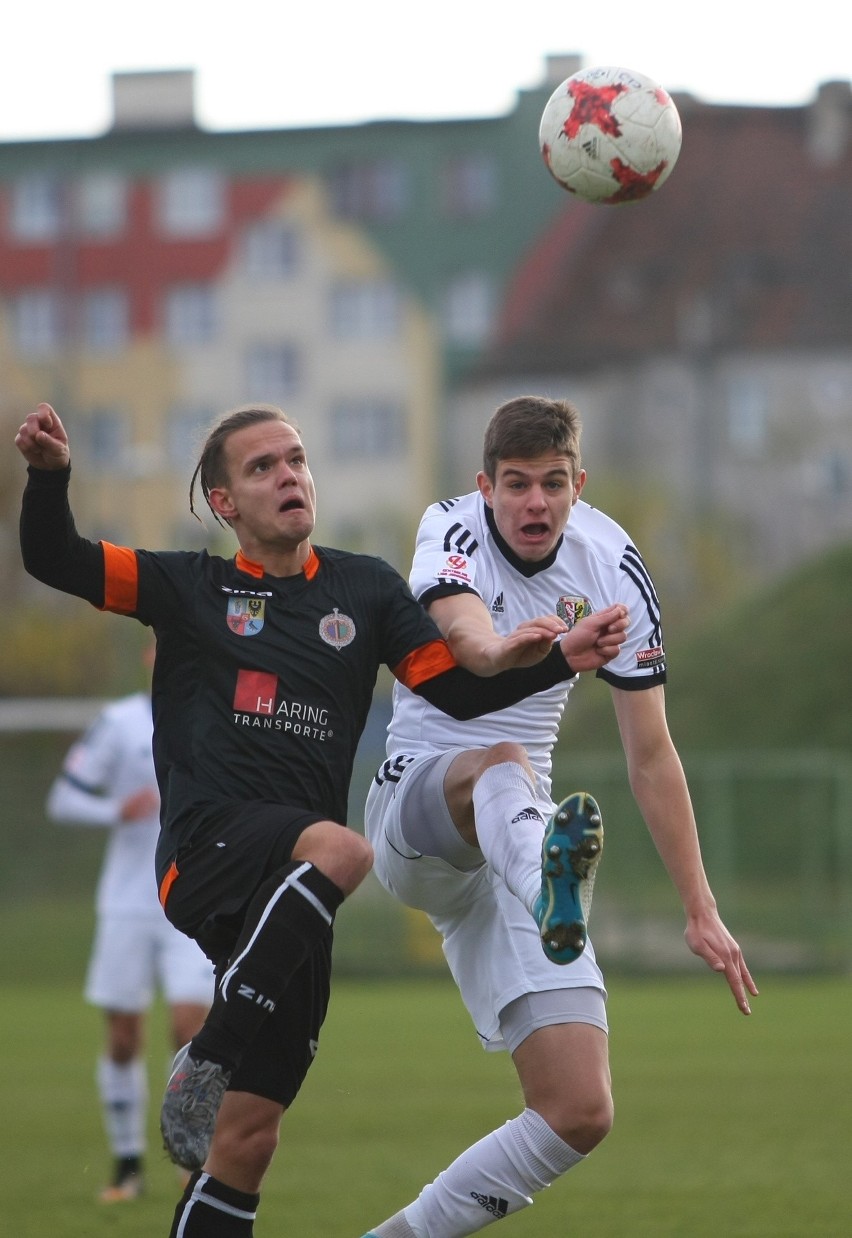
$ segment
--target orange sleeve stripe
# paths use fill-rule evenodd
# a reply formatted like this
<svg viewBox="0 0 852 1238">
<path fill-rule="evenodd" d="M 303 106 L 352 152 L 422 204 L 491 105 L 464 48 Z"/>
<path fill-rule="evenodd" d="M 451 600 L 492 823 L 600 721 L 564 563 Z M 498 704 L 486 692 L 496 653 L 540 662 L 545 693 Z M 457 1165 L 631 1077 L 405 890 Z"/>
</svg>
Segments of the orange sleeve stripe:
<svg viewBox="0 0 852 1238">
<path fill-rule="evenodd" d="M 420 684 L 458 665 L 444 640 L 435 640 L 409 653 L 393 670 L 394 676 L 405 686 L 412 690 L 416 689 Z"/>
<path fill-rule="evenodd" d="M 103 541 L 105 576 L 103 610 L 126 614 L 132 613 L 136 610 L 138 598 L 138 566 L 135 551 L 125 547 L 118 547 Z"/>
<path fill-rule="evenodd" d="M 179 874 L 176 863 L 173 860 L 159 887 L 158 895 L 161 906 L 165 909 L 168 896 L 173 885 Z"/>
</svg>

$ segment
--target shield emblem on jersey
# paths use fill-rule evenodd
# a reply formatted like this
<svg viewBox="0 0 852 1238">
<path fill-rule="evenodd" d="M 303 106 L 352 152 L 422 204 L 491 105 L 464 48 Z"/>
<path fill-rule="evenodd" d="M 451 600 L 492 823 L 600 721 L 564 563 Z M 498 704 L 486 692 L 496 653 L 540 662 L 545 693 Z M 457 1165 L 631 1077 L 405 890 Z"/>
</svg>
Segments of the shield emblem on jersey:
<svg viewBox="0 0 852 1238">
<path fill-rule="evenodd" d="M 265 600 L 257 597 L 241 597 L 237 596 L 228 598 L 227 617 L 227 624 L 231 631 L 240 636 L 252 636 L 258 634 L 264 626 Z"/>
<path fill-rule="evenodd" d="M 556 611 L 557 615 L 571 628 L 581 619 L 593 613 L 593 609 L 589 599 L 577 596 L 562 596 L 557 600 Z"/>
</svg>

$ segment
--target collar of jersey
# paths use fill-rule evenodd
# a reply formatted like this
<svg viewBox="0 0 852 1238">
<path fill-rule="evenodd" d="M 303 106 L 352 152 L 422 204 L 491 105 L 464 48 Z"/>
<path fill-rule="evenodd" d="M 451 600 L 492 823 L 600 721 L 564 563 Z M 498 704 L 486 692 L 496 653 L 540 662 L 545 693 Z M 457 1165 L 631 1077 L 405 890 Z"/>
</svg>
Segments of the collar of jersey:
<svg viewBox="0 0 852 1238">
<path fill-rule="evenodd" d="M 260 578 L 266 575 L 263 566 L 248 559 L 240 549 L 235 556 L 235 564 L 237 569 L 255 578 Z M 312 580 L 320 568 L 320 561 L 312 545 L 309 555 L 302 567 L 302 571 L 307 580 Z"/>
<path fill-rule="evenodd" d="M 510 565 L 521 575 L 526 578 L 530 578 L 552 566 L 555 561 L 563 539 L 561 534 L 553 549 L 547 557 L 542 560 L 533 562 L 522 559 L 511 548 L 499 532 L 492 508 L 484 504 L 486 522 L 488 526 L 497 548 Z"/>
</svg>

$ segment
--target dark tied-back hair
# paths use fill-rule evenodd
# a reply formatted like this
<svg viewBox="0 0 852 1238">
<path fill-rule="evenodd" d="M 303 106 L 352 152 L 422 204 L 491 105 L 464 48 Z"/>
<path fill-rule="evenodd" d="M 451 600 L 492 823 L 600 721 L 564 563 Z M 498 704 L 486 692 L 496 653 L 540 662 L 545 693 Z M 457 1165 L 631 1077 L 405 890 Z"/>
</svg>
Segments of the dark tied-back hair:
<svg viewBox="0 0 852 1238">
<path fill-rule="evenodd" d="M 267 404 L 252 404 L 238 407 L 223 415 L 208 433 L 190 483 L 189 494 L 190 512 L 201 521 L 196 510 L 194 496 L 197 481 L 202 494 L 217 522 L 225 528 L 225 525 L 213 508 L 209 498 L 210 490 L 227 483 L 228 477 L 225 459 L 225 449 L 227 441 L 232 434 L 249 426 L 265 422 L 278 422 L 291 426 L 298 431 L 296 424 L 278 406 Z"/>
<path fill-rule="evenodd" d="M 491 481 L 495 480 L 498 462 L 507 459 L 532 459 L 552 451 L 568 457 L 572 462 L 576 474 L 581 468 L 580 443 L 582 424 L 580 414 L 576 407 L 568 401 L 528 395 L 517 397 L 504 403 L 495 411 L 485 431 L 483 451 L 483 470 Z"/>
</svg>

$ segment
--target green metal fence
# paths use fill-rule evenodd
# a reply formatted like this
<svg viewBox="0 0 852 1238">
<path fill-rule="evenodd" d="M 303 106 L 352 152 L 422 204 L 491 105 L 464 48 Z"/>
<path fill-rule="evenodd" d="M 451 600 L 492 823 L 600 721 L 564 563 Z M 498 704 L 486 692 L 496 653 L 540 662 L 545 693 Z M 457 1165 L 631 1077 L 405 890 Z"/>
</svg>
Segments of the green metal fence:
<svg viewBox="0 0 852 1238">
<path fill-rule="evenodd" d="M 852 757 L 831 751 L 742 751 L 683 755 L 696 809 L 706 868 L 725 923 L 739 940 L 754 971 L 852 971 Z M 702 966 L 683 945 L 683 911 L 630 794 L 621 753 L 575 753 L 559 750 L 554 774 L 558 795 L 585 788 L 597 796 L 605 818 L 605 848 L 596 886 L 590 933 L 604 967 L 654 971 Z M 0 701 L 0 899 L 8 906 L 79 900 L 82 909 L 90 904 L 104 840 L 99 832 L 55 826 L 44 820 L 44 796 L 79 721 L 41 711 L 39 725 L 26 726 Z M 354 973 L 398 974 L 442 968 L 439 941 L 424 916 L 401 909 L 371 877 L 339 913 L 336 954 L 338 970 Z M 361 756 L 353 786 L 352 825 L 360 828 L 358 807 L 380 758 L 373 743 Z"/>
</svg>

